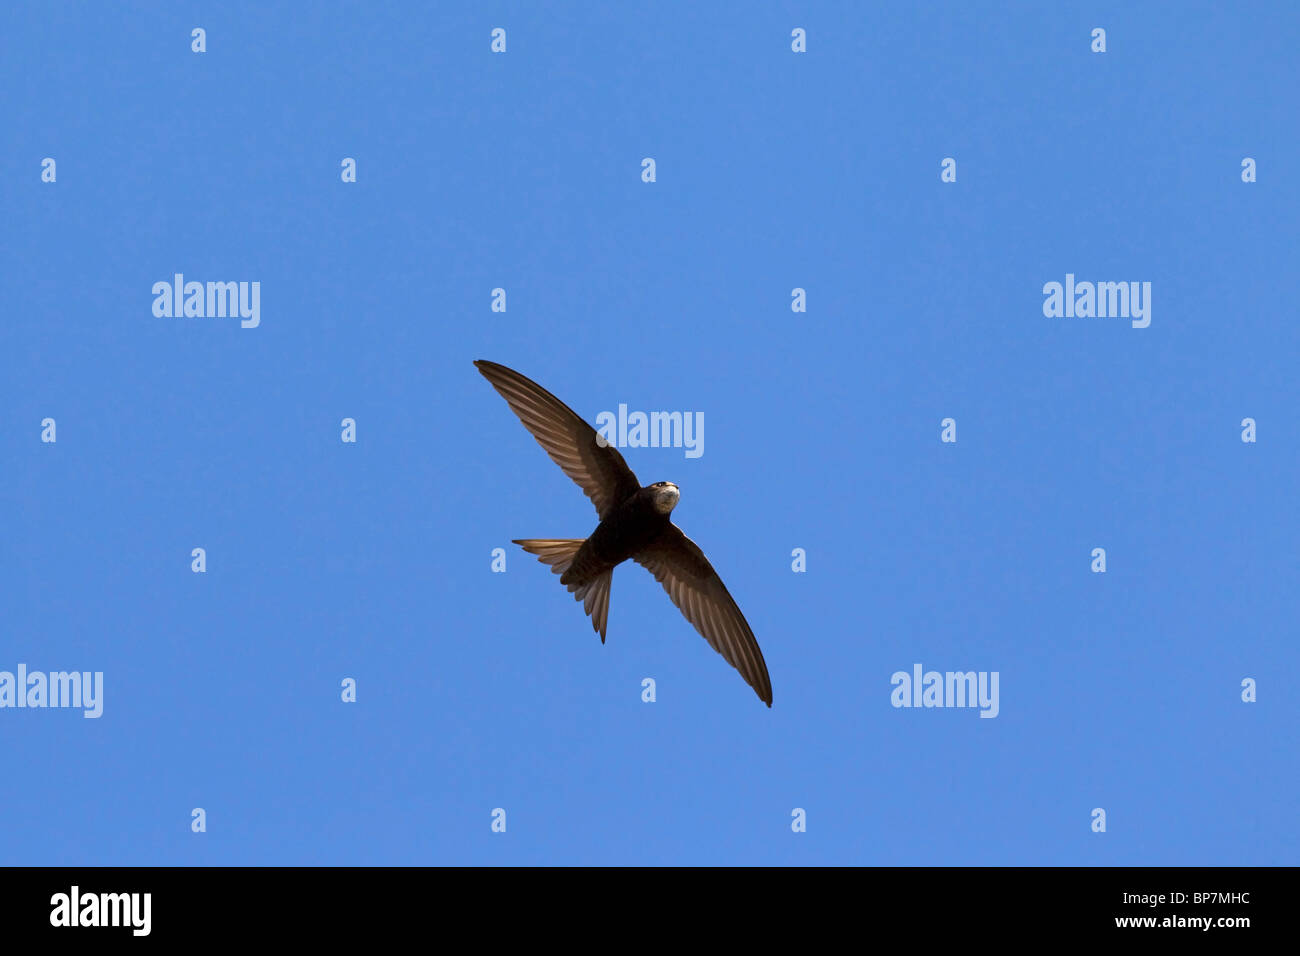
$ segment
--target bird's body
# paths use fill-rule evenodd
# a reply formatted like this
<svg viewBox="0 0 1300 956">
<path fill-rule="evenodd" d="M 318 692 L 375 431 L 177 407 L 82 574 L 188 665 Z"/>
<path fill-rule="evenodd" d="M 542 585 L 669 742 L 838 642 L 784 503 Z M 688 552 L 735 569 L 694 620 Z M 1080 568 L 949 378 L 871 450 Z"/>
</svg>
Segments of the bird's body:
<svg viewBox="0 0 1300 956">
<path fill-rule="evenodd" d="M 770 681 L 760 649 L 747 622 L 702 551 L 669 518 L 681 495 L 675 483 L 663 481 L 642 487 L 617 450 L 600 439 L 594 429 L 542 387 L 507 367 L 481 360 L 474 363 L 556 463 L 593 499 L 600 521 L 587 539 L 519 539 L 515 542 L 547 564 L 591 616 L 593 627 L 605 641 L 613 568 L 630 559 L 648 568 L 689 621 L 742 675 L 769 708 L 772 700 Z"/>
<path fill-rule="evenodd" d="M 617 507 L 601 521 L 579 549 L 569 568 L 561 577 L 561 584 L 579 583 L 591 579 L 631 558 L 662 534 L 671 523 L 668 513 L 662 512 L 655 507 L 652 488 L 641 488 Z"/>
</svg>

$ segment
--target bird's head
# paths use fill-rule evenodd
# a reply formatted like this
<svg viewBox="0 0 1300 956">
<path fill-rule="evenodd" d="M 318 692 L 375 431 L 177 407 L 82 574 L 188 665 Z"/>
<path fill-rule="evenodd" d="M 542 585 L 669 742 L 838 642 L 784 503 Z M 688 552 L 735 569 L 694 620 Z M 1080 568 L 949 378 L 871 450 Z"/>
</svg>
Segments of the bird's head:
<svg viewBox="0 0 1300 956">
<path fill-rule="evenodd" d="M 650 486 L 652 501 L 657 512 L 666 515 L 672 512 L 679 500 L 680 494 L 678 486 L 671 482 L 661 481 Z"/>
</svg>

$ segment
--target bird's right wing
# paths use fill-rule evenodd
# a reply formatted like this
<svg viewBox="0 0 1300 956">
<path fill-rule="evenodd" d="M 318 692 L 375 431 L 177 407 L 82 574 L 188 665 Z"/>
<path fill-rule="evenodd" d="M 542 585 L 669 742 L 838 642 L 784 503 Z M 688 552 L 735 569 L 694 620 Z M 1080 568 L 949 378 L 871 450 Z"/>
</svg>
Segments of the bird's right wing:
<svg viewBox="0 0 1300 956">
<path fill-rule="evenodd" d="M 514 413 L 557 465 L 577 484 L 592 501 L 600 518 L 604 518 L 613 508 L 641 489 L 636 477 L 614 445 L 598 443 L 598 433 L 566 405 L 545 389 L 514 370 L 486 360 L 473 362 L 479 371 L 505 399 Z"/>
<path fill-rule="evenodd" d="M 764 659 L 753 632 L 720 578 L 699 547 L 673 524 L 669 523 L 663 533 L 651 544 L 631 557 L 651 572 L 683 614 L 703 637 L 734 667 L 768 706 L 772 704 L 772 689 Z"/>
</svg>

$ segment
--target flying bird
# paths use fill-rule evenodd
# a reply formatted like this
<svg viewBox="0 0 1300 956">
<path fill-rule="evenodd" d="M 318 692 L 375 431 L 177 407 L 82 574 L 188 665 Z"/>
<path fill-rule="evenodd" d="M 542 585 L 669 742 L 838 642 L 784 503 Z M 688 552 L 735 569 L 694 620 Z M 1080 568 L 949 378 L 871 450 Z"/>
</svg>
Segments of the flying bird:
<svg viewBox="0 0 1300 956">
<path fill-rule="evenodd" d="M 675 483 L 661 480 L 643 488 L 616 448 L 598 438 L 597 431 L 548 391 L 516 371 L 491 361 L 479 360 L 473 364 L 503 398 L 548 455 L 592 500 L 600 522 L 587 539 L 514 539 L 515 543 L 545 563 L 583 606 L 604 644 L 613 569 L 629 558 L 647 569 L 660 583 L 679 610 L 712 647 L 735 668 L 769 708 L 772 702 L 771 684 L 762 653 L 745 618 L 701 549 L 669 519 L 681 495 Z"/>
</svg>

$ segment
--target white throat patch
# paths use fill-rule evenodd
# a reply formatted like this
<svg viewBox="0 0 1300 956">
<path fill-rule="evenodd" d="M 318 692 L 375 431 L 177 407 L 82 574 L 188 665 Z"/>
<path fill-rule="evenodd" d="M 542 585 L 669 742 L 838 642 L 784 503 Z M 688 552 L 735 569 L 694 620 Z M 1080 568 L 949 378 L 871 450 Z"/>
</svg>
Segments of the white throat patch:
<svg viewBox="0 0 1300 956">
<path fill-rule="evenodd" d="M 670 514 L 680 500 L 680 490 L 674 485 L 670 484 L 654 489 L 654 505 L 657 512 L 661 514 Z"/>
</svg>

